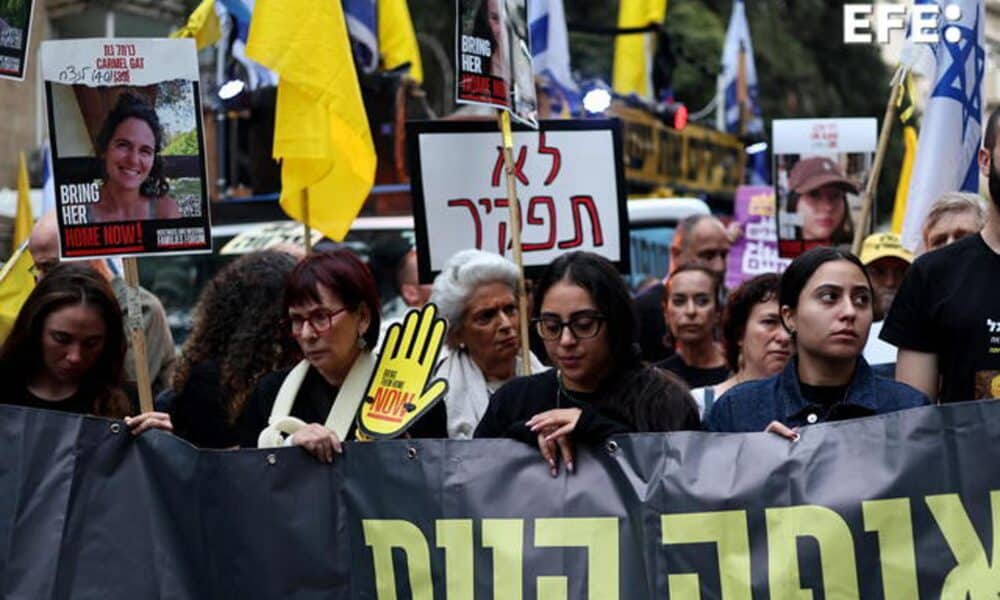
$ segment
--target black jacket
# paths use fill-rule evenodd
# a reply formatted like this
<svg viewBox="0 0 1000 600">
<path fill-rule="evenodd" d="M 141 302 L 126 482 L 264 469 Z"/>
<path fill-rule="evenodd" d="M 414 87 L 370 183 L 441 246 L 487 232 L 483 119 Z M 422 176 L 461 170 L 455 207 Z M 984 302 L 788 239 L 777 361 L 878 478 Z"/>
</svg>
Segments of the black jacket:
<svg viewBox="0 0 1000 600">
<path fill-rule="evenodd" d="M 582 412 L 573 433 L 573 439 L 587 443 L 599 443 L 614 434 L 650 431 L 696 430 L 700 428 L 697 407 L 688 395 L 683 402 L 673 402 L 665 398 L 626 394 L 626 401 L 644 403 L 643 407 L 614 406 L 603 401 L 607 393 L 602 389 L 590 395 L 560 393 L 555 369 L 535 375 L 516 378 L 503 386 L 492 397 L 488 408 L 475 433 L 475 438 L 494 438 L 503 437 L 517 439 L 533 445 L 537 443 L 537 436 L 525 424 L 533 415 L 557 408 L 579 408 Z M 644 423 L 637 423 L 635 415 L 645 413 Z"/>
</svg>

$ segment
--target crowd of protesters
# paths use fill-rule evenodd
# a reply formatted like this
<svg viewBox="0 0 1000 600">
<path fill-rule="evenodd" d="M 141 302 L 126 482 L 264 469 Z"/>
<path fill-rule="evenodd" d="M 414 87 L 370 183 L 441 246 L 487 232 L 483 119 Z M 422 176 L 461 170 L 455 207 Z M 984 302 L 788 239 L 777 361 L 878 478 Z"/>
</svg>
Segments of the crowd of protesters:
<svg viewBox="0 0 1000 600">
<path fill-rule="evenodd" d="M 769 431 L 794 440 L 803 427 L 925 405 L 1000 396 L 1000 314 L 990 311 L 997 290 L 988 274 L 1000 266 L 1000 149 L 996 148 L 998 111 L 989 118 L 979 161 L 992 201 L 986 209 L 977 195 L 948 193 L 930 211 L 923 228 L 923 247 L 916 257 L 891 232 L 869 235 L 858 257 L 842 247 L 816 247 L 796 257 L 782 274 L 761 274 L 728 291 L 724 287 L 727 254 L 736 233 L 713 216 L 701 215 L 680 222 L 670 252 L 669 276 L 632 294 L 612 264 L 594 253 L 566 253 L 545 268 L 527 299 L 534 353 L 521 354 L 519 270 L 504 258 L 473 249 L 455 254 L 430 286 L 419 284 L 412 250 L 400 260 L 395 284 L 407 309 L 432 301 L 448 324 L 444 350 L 433 375 L 449 382 L 446 395 L 407 429 L 405 436 L 456 439 L 507 437 L 536 447 L 553 475 L 573 468 L 574 444 L 599 443 L 617 433 L 698 430 L 721 432 Z M 146 290 L 139 291 L 158 410 L 139 414 L 124 318 L 125 283 L 105 262 L 59 263 L 54 214 L 39 219 L 29 242 L 37 281 L 0 350 L 0 372 L 11 385 L 5 403 L 124 419 L 136 435 L 152 427 L 175 433 L 202 448 L 296 445 L 327 463 L 344 451 L 343 442 L 360 438 L 355 418 L 376 364 L 384 310 L 372 270 L 350 250 L 339 249 L 300 256 L 278 250 L 249 254 L 227 266 L 201 291 L 192 334 L 176 354 L 158 299 Z M 400 306 L 388 318 L 401 319 Z"/>
</svg>

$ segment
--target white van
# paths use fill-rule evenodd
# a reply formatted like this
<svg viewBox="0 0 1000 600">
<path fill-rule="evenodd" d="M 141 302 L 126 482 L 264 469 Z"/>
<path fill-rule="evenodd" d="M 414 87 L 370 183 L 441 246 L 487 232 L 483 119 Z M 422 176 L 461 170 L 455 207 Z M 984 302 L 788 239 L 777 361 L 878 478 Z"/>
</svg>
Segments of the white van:
<svg viewBox="0 0 1000 600">
<path fill-rule="evenodd" d="M 220 268 L 239 255 L 220 255 L 220 250 L 237 235 L 271 226 L 276 226 L 295 235 L 303 226 L 290 224 L 273 202 L 255 204 L 227 201 L 222 205 L 213 205 L 213 254 L 144 258 L 139 261 L 141 284 L 159 296 L 165 307 L 176 344 L 181 345 L 192 325 L 192 310 L 202 287 Z M 653 198 L 628 201 L 632 273 L 628 277 L 629 283 L 634 287 L 649 277 L 662 278 L 668 270 L 669 250 L 677 223 L 685 217 L 696 214 L 709 214 L 709 207 L 702 200 L 694 198 Z M 344 244 L 360 255 L 373 268 L 383 301 L 391 300 L 396 295 L 394 265 L 403 252 L 414 244 L 413 216 L 363 216 L 356 219 Z"/>
</svg>

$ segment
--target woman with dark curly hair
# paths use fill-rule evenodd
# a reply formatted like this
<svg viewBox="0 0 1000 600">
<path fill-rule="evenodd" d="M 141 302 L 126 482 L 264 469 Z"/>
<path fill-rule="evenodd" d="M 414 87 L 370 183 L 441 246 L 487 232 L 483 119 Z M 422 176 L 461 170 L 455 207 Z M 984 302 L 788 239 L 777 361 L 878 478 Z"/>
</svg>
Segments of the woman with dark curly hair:
<svg viewBox="0 0 1000 600">
<path fill-rule="evenodd" d="M 156 111 L 142 97 L 129 93 L 122 93 L 107 117 L 96 140 L 103 181 L 97 203 L 88 205 L 88 223 L 178 218 L 181 214 L 176 200 L 168 195 L 169 185 L 163 174 L 163 159 L 158 155 L 164 145 L 163 134 Z"/>
<path fill-rule="evenodd" d="M 249 396 L 264 375 L 293 365 L 297 359 L 297 349 L 285 335 L 281 325 L 283 315 L 279 299 L 296 261 L 284 252 L 264 251 L 244 256 L 226 266 L 204 287 L 195 310 L 194 327 L 183 348 L 173 380 L 173 388 L 176 394 L 170 409 L 177 434 L 199 447 L 227 448 L 239 445 L 238 429 L 235 424 Z"/>
<path fill-rule="evenodd" d="M 121 389 L 126 345 L 121 310 L 107 280 L 86 265 L 64 263 L 56 266 L 38 283 L 23 305 L 8 337 L 0 349 L 0 378 L 4 383 L 3 403 L 29 407 L 114 418 L 124 418 L 135 435 L 151 428 L 172 430 L 169 414 L 152 412 L 130 417 L 133 411 L 128 399 Z"/>
</svg>

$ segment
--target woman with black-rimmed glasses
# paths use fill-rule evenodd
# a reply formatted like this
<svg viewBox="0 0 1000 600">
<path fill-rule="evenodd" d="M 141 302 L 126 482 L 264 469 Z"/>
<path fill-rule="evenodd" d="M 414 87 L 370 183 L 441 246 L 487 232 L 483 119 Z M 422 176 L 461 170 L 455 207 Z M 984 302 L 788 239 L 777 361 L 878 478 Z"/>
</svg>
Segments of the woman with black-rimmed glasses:
<svg viewBox="0 0 1000 600">
<path fill-rule="evenodd" d="M 560 460 L 573 471 L 572 442 L 597 443 L 616 433 L 699 429 L 698 411 L 685 386 L 673 376 L 642 364 L 636 339 L 636 314 L 626 284 L 610 262 L 594 253 L 576 252 L 561 256 L 546 269 L 536 286 L 534 325 L 555 368 L 545 373 L 514 379 L 495 393 L 475 435 L 479 438 L 508 437 L 538 446 L 553 475 L 557 475 Z"/>
</svg>

